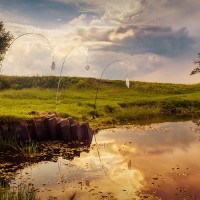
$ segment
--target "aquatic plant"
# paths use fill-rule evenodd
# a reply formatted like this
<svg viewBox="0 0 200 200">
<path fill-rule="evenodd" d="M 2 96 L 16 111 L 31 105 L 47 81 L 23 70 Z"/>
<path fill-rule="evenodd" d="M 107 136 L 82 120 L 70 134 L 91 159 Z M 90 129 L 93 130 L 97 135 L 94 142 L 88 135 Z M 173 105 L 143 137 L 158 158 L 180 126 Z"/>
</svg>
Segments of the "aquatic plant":
<svg viewBox="0 0 200 200">
<path fill-rule="evenodd" d="M 0 199 L 3 200 L 37 200 L 40 198 L 37 198 L 36 191 L 33 185 L 32 184 L 26 185 L 19 185 L 19 186 L 15 188 L 16 187 L 5 186 L 5 187 L 0 184 Z"/>
<path fill-rule="evenodd" d="M 18 139 L 16 135 L 13 135 L 7 138 L 3 138 L 5 137 L 0 136 L 0 151 L 5 151 L 15 148 L 17 145 L 18 147 Z"/>
<path fill-rule="evenodd" d="M 5 151 L 9 150 L 12 151 L 16 151 L 16 152 L 21 154 L 25 156 L 32 156 L 36 154 L 37 152 L 37 144 L 36 142 L 32 140 L 24 141 L 25 142 L 20 141 L 17 135 L 13 135 L 13 136 L 6 138 L 0 137 L 0 151 Z"/>
<path fill-rule="evenodd" d="M 68 200 L 75 200 L 76 196 L 76 192 L 73 193 L 73 194 L 69 196 Z"/>
<path fill-rule="evenodd" d="M 22 153 L 24 156 L 32 156 L 36 155 L 38 151 L 37 150 L 37 142 L 32 140 L 29 140 L 24 142 L 20 141 L 18 147 L 17 145 L 18 152 Z"/>
</svg>

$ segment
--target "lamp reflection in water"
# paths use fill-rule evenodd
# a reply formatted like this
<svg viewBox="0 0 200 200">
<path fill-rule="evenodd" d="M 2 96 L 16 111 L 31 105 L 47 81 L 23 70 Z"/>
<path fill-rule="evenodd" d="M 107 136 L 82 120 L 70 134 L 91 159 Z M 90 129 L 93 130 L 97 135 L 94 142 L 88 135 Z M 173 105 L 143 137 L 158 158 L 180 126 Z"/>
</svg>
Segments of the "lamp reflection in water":
<svg viewBox="0 0 200 200">
<path fill-rule="evenodd" d="M 97 102 L 99 89 L 102 77 L 103 77 L 103 75 L 108 68 L 112 65 L 116 63 L 120 62 L 122 63 L 123 61 L 126 65 L 127 63 L 127 70 L 126 85 L 129 89 L 130 85 L 130 84 L 128 76 L 129 62 L 121 59 L 119 60 L 115 60 L 108 64 L 106 66 L 103 70 L 98 81 L 96 92 L 95 98 L 94 105 L 93 115 L 92 118 L 95 119 L 96 108 L 96 104 Z M 108 174 L 104 165 L 101 158 L 100 151 L 99 151 L 97 139 L 95 133 L 94 135 L 94 139 L 97 149 L 96 147 L 97 151 L 99 160 L 101 164 L 102 169 L 107 178 L 114 184 L 119 187 L 120 187 L 122 186 L 118 183 L 112 180 Z"/>
</svg>

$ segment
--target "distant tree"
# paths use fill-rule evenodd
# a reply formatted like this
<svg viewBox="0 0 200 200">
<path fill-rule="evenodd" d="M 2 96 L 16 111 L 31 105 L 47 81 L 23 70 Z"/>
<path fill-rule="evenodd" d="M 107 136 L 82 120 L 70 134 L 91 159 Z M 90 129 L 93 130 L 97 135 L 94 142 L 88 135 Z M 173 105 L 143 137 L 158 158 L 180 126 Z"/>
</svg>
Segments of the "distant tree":
<svg viewBox="0 0 200 200">
<path fill-rule="evenodd" d="M 4 56 L 10 45 L 11 41 L 13 38 L 13 36 L 9 33 L 11 32 L 8 32 L 5 30 L 3 22 L 1 20 L 0 25 L 0 64 L 1 64 L 4 58 Z"/>
<path fill-rule="evenodd" d="M 200 73 L 200 53 L 198 53 L 198 59 L 193 62 L 195 63 L 193 64 L 198 65 L 190 74 L 191 75 L 198 73 Z"/>
</svg>

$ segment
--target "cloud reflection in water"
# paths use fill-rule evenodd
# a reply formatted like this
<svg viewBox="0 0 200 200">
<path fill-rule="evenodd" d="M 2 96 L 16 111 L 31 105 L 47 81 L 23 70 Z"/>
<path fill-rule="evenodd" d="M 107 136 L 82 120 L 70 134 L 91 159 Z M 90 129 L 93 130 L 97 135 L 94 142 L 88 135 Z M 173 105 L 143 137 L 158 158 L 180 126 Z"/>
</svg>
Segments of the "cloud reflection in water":
<svg viewBox="0 0 200 200">
<path fill-rule="evenodd" d="M 175 123 L 165 123 L 146 126 L 140 126 L 136 128 L 130 129 L 125 128 L 100 131 L 97 135 L 98 146 L 103 164 L 106 172 L 112 180 L 112 182 L 106 177 L 102 169 L 98 156 L 95 143 L 92 143 L 89 154 L 84 152 L 78 157 L 71 161 L 59 158 L 57 162 L 43 162 L 32 166 L 22 170 L 21 176 L 22 180 L 27 181 L 34 179 L 33 181 L 36 186 L 42 186 L 40 189 L 46 191 L 39 194 L 43 197 L 46 196 L 55 196 L 62 200 L 68 195 L 76 191 L 78 199 L 143 199 L 190 199 L 195 197 L 195 195 L 199 195 L 200 187 L 198 183 L 200 179 L 200 164 L 198 161 L 200 149 L 198 137 L 199 137 L 198 131 L 194 131 L 197 126 L 191 122 L 177 122 Z M 19 176 L 15 177 L 20 182 Z"/>
</svg>

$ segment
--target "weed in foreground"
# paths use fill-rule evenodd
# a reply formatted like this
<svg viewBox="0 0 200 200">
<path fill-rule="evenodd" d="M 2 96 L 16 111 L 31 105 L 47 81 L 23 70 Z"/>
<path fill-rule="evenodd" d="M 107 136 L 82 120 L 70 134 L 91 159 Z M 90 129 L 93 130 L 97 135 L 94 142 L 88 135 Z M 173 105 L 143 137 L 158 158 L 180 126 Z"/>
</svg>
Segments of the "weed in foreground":
<svg viewBox="0 0 200 200">
<path fill-rule="evenodd" d="M 36 193 L 36 191 L 33 185 L 31 185 L 31 184 L 27 186 L 25 185 L 21 185 L 16 188 L 15 187 L 11 188 L 9 186 L 3 187 L 0 183 L 0 199 L 3 200 L 36 200 L 38 199 Z"/>
<path fill-rule="evenodd" d="M 37 154 L 37 144 L 36 142 L 32 140 L 26 141 L 25 142 L 19 141 L 18 137 L 15 134 L 14 136 L 7 138 L 0 137 L 0 151 L 4 152 L 9 150 L 11 151 L 15 151 L 23 155 L 24 156 L 35 156 L 33 155 Z"/>
</svg>

